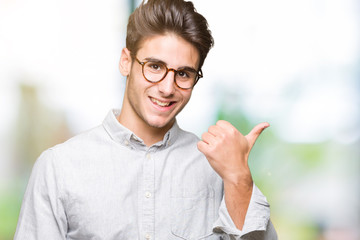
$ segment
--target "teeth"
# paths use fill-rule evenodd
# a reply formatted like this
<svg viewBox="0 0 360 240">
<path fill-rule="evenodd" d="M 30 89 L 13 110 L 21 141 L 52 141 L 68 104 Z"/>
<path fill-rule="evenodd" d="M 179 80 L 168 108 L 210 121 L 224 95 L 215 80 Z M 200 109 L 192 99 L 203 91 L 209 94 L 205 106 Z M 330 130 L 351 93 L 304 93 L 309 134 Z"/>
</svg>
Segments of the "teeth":
<svg viewBox="0 0 360 240">
<path fill-rule="evenodd" d="M 170 105 L 170 102 L 162 102 L 156 99 L 152 98 L 151 97 L 152 102 L 153 102 L 160 106 L 165 107 Z"/>
</svg>

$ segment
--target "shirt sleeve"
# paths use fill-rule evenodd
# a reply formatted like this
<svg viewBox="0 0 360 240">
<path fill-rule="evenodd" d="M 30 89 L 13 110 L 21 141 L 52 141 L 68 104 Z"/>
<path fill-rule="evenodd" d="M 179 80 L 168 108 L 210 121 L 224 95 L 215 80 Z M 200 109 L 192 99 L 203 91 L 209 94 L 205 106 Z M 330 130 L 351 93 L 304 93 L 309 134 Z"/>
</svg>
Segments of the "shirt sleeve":
<svg viewBox="0 0 360 240">
<path fill-rule="evenodd" d="M 242 230 L 237 229 L 231 218 L 226 206 L 224 196 L 219 208 L 219 217 L 215 223 L 213 227 L 213 232 L 219 234 L 225 239 L 233 239 L 240 240 L 244 239 L 269 240 L 277 240 L 277 235 L 275 230 L 270 220 L 270 206 L 267 201 L 265 196 L 261 192 L 254 183 L 251 198 L 247 212 L 243 228 Z"/>
<path fill-rule="evenodd" d="M 62 240 L 66 239 L 67 227 L 66 217 L 61 198 L 60 190 L 61 181 L 59 177 L 58 170 L 55 166 L 54 155 L 54 150 L 46 150 L 39 158 L 36 162 L 33 168 L 23 200 L 14 240 L 44 240 L 48 239 L 57 240 Z"/>
</svg>

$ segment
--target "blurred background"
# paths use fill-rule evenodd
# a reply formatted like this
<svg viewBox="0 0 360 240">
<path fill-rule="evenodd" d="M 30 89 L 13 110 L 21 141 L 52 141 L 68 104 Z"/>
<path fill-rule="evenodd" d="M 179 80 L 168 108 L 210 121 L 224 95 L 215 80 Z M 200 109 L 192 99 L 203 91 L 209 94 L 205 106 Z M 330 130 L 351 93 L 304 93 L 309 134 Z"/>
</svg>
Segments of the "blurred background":
<svg viewBox="0 0 360 240">
<path fill-rule="evenodd" d="M 267 121 L 272 125 L 259 138 L 251 154 L 250 166 L 256 183 L 271 203 L 272 219 L 280 239 L 289 240 L 351 240 L 360 239 L 360 129 L 360 3 L 356 0 L 265 0 L 245 1 L 241 0 L 207 1 L 193 0 L 197 10 L 207 18 L 215 40 L 215 47 L 211 50 L 203 68 L 204 76 L 195 88 L 190 102 L 177 119 L 183 129 L 194 132 L 199 136 L 219 119 L 228 120 L 246 135 L 258 122 Z M 118 71 L 118 62 L 122 48 L 125 44 L 126 25 L 129 14 L 140 1 L 122 0 L 107 0 L 103 1 L 87 0 L 0 0 L 0 240 L 12 239 L 14 234 L 24 192 L 32 166 L 42 151 L 77 134 L 100 124 L 109 110 L 121 107 L 125 80 Z"/>
</svg>

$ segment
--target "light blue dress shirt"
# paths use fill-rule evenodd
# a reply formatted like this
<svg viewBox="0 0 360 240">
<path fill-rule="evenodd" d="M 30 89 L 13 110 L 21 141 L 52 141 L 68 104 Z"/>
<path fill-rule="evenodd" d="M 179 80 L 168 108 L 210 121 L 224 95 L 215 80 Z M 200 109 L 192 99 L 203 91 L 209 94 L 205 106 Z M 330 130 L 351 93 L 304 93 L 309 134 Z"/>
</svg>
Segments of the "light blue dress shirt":
<svg viewBox="0 0 360 240">
<path fill-rule="evenodd" d="M 203 154 L 198 151 L 197 146 L 198 138 L 193 134 L 181 130 L 176 123 L 166 134 L 163 140 L 149 147 L 139 138 L 119 123 L 116 118 L 119 110 L 111 110 L 102 125 L 77 136 L 44 152 L 35 163 L 24 198 L 15 236 L 15 240 L 56 240 L 60 239 L 83 240 L 113 240 L 117 239 L 134 240 L 143 239 L 174 240 L 184 239 L 191 240 L 204 239 L 208 240 L 221 239 L 278 239 L 270 219 L 269 203 L 254 184 L 253 192 L 242 232 L 236 228 L 230 217 L 223 199 L 223 181 L 212 168 Z"/>
</svg>

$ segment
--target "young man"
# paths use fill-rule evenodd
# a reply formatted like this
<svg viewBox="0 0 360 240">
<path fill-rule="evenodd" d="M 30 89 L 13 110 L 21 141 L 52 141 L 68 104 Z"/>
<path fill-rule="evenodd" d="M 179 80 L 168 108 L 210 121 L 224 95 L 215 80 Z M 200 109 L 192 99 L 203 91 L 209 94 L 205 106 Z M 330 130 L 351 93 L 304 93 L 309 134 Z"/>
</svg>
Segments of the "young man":
<svg viewBox="0 0 360 240">
<path fill-rule="evenodd" d="M 277 239 L 276 233 L 269 219 L 269 204 L 253 183 L 247 162 L 250 150 L 267 123 L 258 124 L 247 136 L 243 136 L 229 122 L 220 121 L 203 134 L 201 142 L 195 135 L 179 129 L 175 117 L 189 101 L 194 86 L 202 75 L 201 68 L 213 41 L 205 19 L 195 11 L 192 3 L 181 0 L 151 0 L 141 4 L 129 18 L 126 47 L 122 52 L 119 66 L 121 72 L 127 79 L 122 109 L 110 111 L 102 125 L 67 141 L 44 152 L 35 164 L 24 199 L 15 239 L 160 239 Z"/>
</svg>

